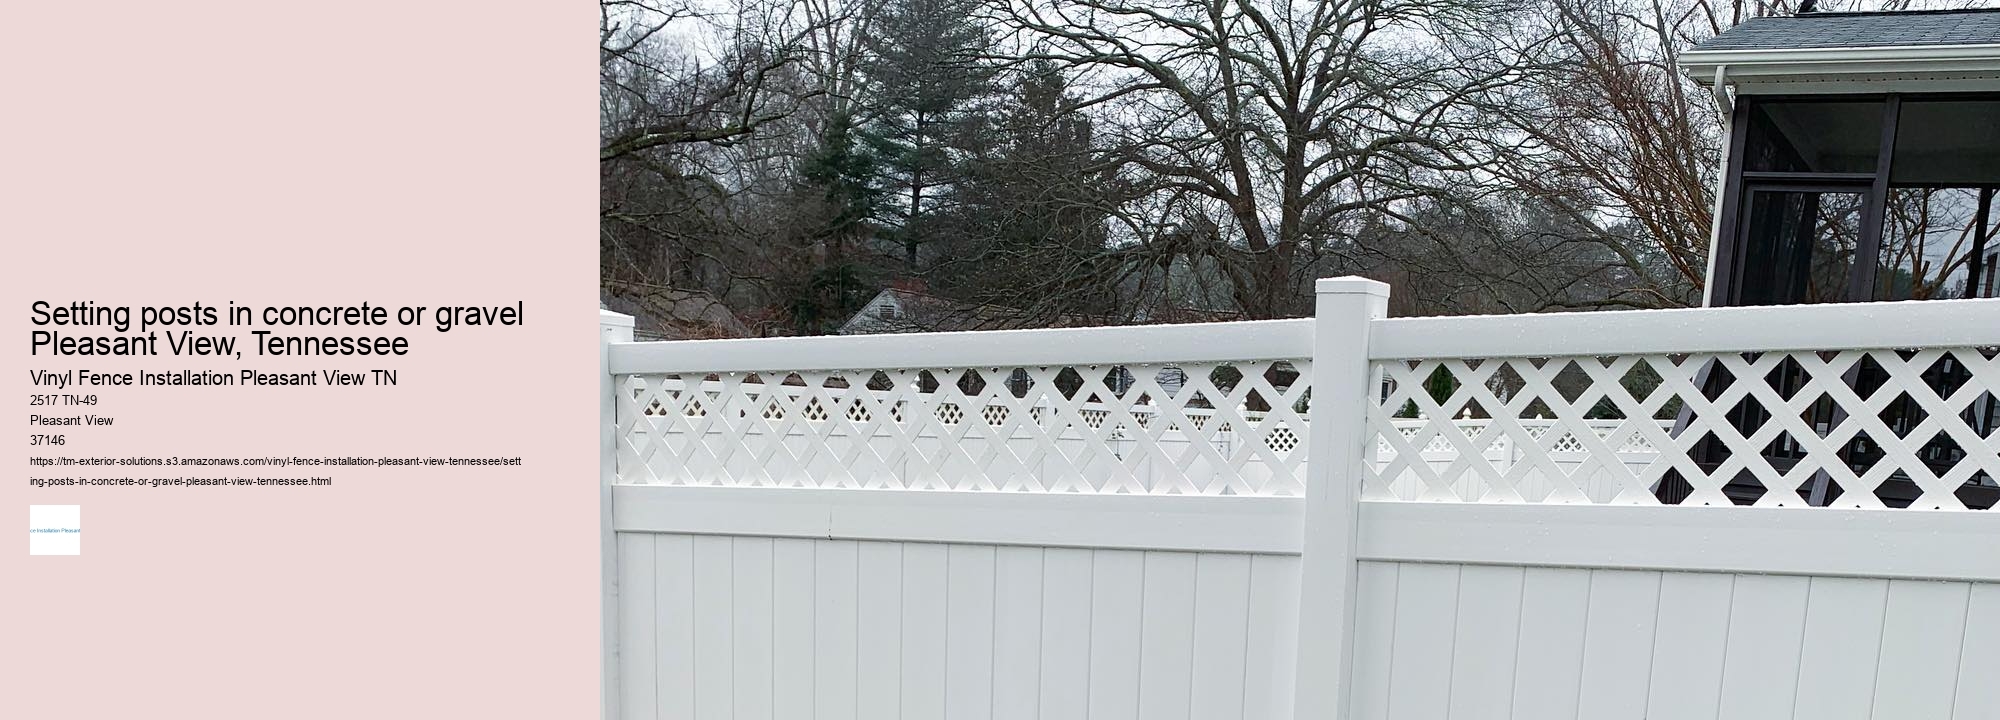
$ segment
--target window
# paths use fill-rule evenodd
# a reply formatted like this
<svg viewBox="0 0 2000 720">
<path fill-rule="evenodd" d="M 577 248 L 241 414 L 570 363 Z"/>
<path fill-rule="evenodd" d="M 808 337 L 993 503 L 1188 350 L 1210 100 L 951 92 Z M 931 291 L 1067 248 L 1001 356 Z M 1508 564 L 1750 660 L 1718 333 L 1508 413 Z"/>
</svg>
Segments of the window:
<svg viewBox="0 0 2000 720">
<path fill-rule="evenodd" d="M 1741 305 L 1760 305 L 1837 302 L 1846 295 L 1861 230 L 1865 191 L 1835 187 L 1754 187 L 1749 193 L 1749 236 L 1759 240 L 1747 245 L 1743 263 Z"/>
<path fill-rule="evenodd" d="M 1901 185 L 1944 186 L 1992 186 L 2000 183 L 2000 98 L 1939 100 L 1911 98 L 1902 100 L 1895 142 L 1891 182 Z"/>
<path fill-rule="evenodd" d="M 1839 101 L 1801 100 L 1751 103 L 1745 150 L 1745 171 L 1758 172 L 1871 173 L 1876 169 L 1881 141 L 1884 103 L 1880 101 Z"/>
<path fill-rule="evenodd" d="M 1996 285 L 1995 276 L 2000 275 L 2000 271 L 1995 271 L 1994 268 L 2000 268 L 2000 252 L 1995 252 L 1988 255 L 1984 263 L 1984 267 L 1989 270 L 1983 276 L 1983 292 L 1982 296 L 1987 298 L 2000 297 L 1996 292 Z"/>
<path fill-rule="evenodd" d="M 1876 262 L 1872 300 L 1948 299 L 1979 296 L 1971 276 L 1984 263 L 1976 249 L 1979 239 L 1980 190 L 1971 188 L 1902 187 L 1892 185 L 1888 190 L 1883 231 Z"/>
<path fill-rule="evenodd" d="M 1733 118 L 1735 164 L 1725 192 L 1714 301 L 1721 306 L 1992 297 L 1999 288 L 1992 237 L 2000 220 L 1993 209 L 1995 192 L 2000 190 L 2000 94 L 1944 96 L 1889 96 L 1745 97 Z"/>
<path fill-rule="evenodd" d="M 2000 223 L 1992 208 L 1995 190 L 2000 187 L 2000 99 L 1937 99 L 1909 98 L 1901 102 L 1885 206 L 1885 221 L 1873 298 L 1886 300 L 1990 297 L 1994 265 L 1988 261 L 1994 226 Z"/>
</svg>

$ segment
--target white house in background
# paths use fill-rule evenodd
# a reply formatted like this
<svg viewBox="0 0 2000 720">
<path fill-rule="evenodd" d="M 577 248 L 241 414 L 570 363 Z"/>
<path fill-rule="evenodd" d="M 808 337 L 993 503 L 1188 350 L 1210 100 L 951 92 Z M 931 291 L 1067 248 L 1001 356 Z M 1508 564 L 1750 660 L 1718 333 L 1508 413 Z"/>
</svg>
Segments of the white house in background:
<svg viewBox="0 0 2000 720">
<path fill-rule="evenodd" d="M 1141 308 L 1130 317 L 1117 318 L 1076 314 L 1037 313 L 999 305 L 968 302 L 932 295 L 919 284 L 899 284 L 884 288 L 838 330 L 841 335 L 1082 327 L 1107 325 L 1212 322 L 1244 319 L 1242 313 L 1231 310 L 1207 309 L 1227 304 L 1210 296 L 1224 294 L 1211 288 L 1196 287 L 1184 268 L 1170 273 L 1165 284 L 1174 286 L 1170 294 L 1152 290 L 1153 297 L 1137 299 Z M 1137 287 L 1131 289 L 1134 296 L 1144 292 Z"/>
<path fill-rule="evenodd" d="M 934 295 L 916 287 L 892 286 L 883 289 L 840 328 L 839 335 L 854 335 L 919 332 L 941 332 L 1089 326 L 1108 324 L 1085 316 L 1058 314 L 1054 315 L 1033 313 L 997 305 L 964 302 Z"/>
</svg>

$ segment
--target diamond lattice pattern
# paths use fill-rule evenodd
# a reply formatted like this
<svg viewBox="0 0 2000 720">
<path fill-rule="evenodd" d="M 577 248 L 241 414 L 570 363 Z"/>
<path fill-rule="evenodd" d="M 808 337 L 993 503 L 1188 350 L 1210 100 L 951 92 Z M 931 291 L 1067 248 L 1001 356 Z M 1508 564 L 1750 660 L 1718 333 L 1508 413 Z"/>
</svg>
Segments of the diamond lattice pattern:
<svg viewBox="0 0 2000 720">
<path fill-rule="evenodd" d="M 1150 494 L 1302 495 L 1308 365 L 1303 359 L 1246 362 L 1049 367 L 950 368 L 645 375 L 620 377 L 618 453 L 620 483 L 677 485 Z"/>
<path fill-rule="evenodd" d="M 1365 498 L 1465 502 L 1681 504 L 1947 509 L 1988 509 L 2000 491 L 2000 435 L 1995 432 L 2000 371 L 1993 347 L 1948 349 L 1389 361 L 1376 363 L 1383 379 L 1381 402 L 1368 408 L 1373 450 L 1363 468 Z"/>
</svg>

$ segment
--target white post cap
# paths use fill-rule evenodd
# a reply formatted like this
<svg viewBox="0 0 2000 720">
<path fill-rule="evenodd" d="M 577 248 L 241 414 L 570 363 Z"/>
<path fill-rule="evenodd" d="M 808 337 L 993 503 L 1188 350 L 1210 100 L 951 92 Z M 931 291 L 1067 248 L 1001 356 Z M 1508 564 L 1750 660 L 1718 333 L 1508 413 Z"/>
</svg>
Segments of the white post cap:
<svg viewBox="0 0 2000 720">
<path fill-rule="evenodd" d="M 604 309 L 600 309 L 600 326 L 628 327 L 632 327 L 636 324 L 633 316 Z"/>
<path fill-rule="evenodd" d="M 1343 276 L 1331 278 L 1321 278 L 1316 280 L 1316 293 L 1321 294 L 1365 294 L 1387 298 L 1390 294 L 1390 285 L 1379 281 L 1359 276 Z"/>
</svg>

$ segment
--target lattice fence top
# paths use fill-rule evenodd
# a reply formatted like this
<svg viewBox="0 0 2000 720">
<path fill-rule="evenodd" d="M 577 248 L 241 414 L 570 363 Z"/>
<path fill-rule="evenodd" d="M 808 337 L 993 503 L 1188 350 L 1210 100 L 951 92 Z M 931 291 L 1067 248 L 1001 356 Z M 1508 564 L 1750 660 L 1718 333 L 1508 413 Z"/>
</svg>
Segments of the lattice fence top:
<svg viewBox="0 0 2000 720">
<path fill-rule="evenodd" d="M 1380 401 L 1368 407 L 1372 456 L 1363 468 L 1365 498 L 1460 502 L 1598 503 L 1985 509 L 2000 496 L 2000 433 L 1995 432 L 2000 369 L 1994 348 L 1937 348 L 1918 350 L 1664 354 L 1582 357 L 1377 361 L 1383 382 Z"/>
<path fill-rule="evenodd" d="M 1308 363 L 1302 360 L 1114 365 L 649 374 L 619 376 L 617 437 L 619 482 L 640 484 L 1038 492 L 1241 495 L 1302 495 Z"/>
</svg>

